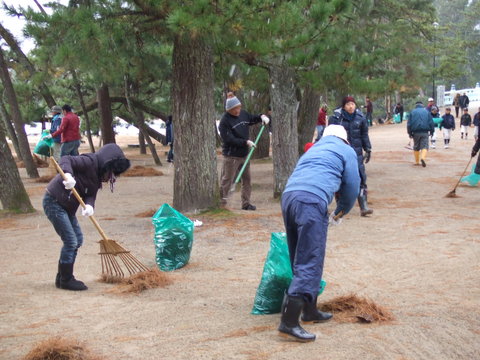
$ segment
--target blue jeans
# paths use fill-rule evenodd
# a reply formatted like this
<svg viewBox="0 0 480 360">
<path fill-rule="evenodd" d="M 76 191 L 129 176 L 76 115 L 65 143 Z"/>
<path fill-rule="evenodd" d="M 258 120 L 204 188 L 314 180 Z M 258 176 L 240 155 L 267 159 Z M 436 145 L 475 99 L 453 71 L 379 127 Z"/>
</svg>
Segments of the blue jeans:
<svg viewBox="0 0 480 360">
<path fill-rule="evenodd" d="M 288 244 L 293 275 L 293 278 L 288 290 L 288 294 L 292 296 L 302 296 L 305 300 L 310 302 L 315 300 L 320 289 L 320 283 L 322 278 L 325 254 L 328 225 L 328 207 L 325 201 L 314 194 L 302 191 L 293 191 L 282 194 L 282 213 L 286 230 Z"/>
<path fill-rule="evenodd" d="M 63 245 L 60 255 L 60 263 L 67 264 L 74 263 L 76 258 L 77 252 L 83 243 L 83 235 L 77 219 L 75 215 L 69 215 L 67 212 L 50 194 L 46 193 L 43 199 L 43 206 L 45 214 L 53 225 L 56 232 L 61 238 Z"/>
<path fill-rule="evenodd" d="M 80 145 L 80 140 L 73 140 L 75 141 L 66 142 L 62 143 L 61 147 L 61 151 L 60 155 L 61 157 L 67 155 L 78 156 L 79 154 L 78 149 Z"/>
<path fill-rule="evenodd" d="M 317 132 L 317 137 L 315 141 L 319 141 L 323 135 L 323 133 L 325 128 L 326 127 L 322 125 L 318 125 L 316 126 Z"/>
</svg>

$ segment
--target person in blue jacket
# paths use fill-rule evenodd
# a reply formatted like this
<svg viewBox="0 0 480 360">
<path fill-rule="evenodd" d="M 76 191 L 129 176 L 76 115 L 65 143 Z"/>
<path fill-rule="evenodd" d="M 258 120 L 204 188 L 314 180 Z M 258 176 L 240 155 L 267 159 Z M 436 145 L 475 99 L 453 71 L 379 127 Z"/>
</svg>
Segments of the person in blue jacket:
<svg viewBox="0 0 480 360">
<path fill-rule="evenodd" d="M 62 109 L 60 106 L 56 105 L 52 107 L 51 112 L 52 116 L 50 132 L 53 133 L 57 131 L 61 124 L 62 120 Z M 52 138 L 53 142 L 52 151 L 54 159 L 55 159 L 58 163 L 60 159 L 61 147 L 61 135 Z"/>
<path fill-rule="evenodd" d="M 361 216 L 366 216 L 372 214 L 373 210 L 368 207 L 367 194 L 367 176 L 364 163 L 368 163 L 370 160 L 372 147 L 370 141 L 368 133 L 368 124 L 366 119 L 361 111 L 357 109 L 356 103 L 354 97 L 348 96 L 342 99 L 342 106 L 334 110 L 333 114 L 329 119 L 329 124 L 335 124 L 342 125 L 346 130 L 349 142 L 357 154 L 357 158 L 361 181 L 360 188 L 360 192 L 358 197 L 358 201 L 360 208 L 360 212 Z"/>
<path fill-rule="evenodd" d="M 300 159 L 288 180 L 282 196 L 281 205 L 286 232 L 293 278 L 284 298 L 282 306 L 281 321 L 278 329 L 281 334 L 302 342 L 314 341 L 316 336 L 306 331 L 299 323 L 300 314 L 302 314 L 302 320 L 308 322 L 322 322 L 330 319 L 332 314 L 319 311 L 317 307 L 317 297 L 322 277 L 327 237 L 328 224 L 339 224 L 342 217 L 350 211 L 354 204 L 360 190 L 360 178 L 356 153 L 348 143 L 346 130 L 341 125 L 329 125 L 325 130 L 321 139 L 312 146 Z M 336 192 L 338 196 L 336 209 L 329 216 L 328 207 Z"/>
<path fill-rule="evenodd" d="M 420 165 L 421 161 L 422 166 L 426 168 L 426 159 L 428 148 L 429 136 L 434 134 L 435 127 L 431 113 L 426 109 L 421 101 L 417 101 L 414 108 L 409 115 L 407 122 L 407 131 L 410 138 L 413 138 L 414 144 L 414 149 L 415 165 Z"/>
</svg>

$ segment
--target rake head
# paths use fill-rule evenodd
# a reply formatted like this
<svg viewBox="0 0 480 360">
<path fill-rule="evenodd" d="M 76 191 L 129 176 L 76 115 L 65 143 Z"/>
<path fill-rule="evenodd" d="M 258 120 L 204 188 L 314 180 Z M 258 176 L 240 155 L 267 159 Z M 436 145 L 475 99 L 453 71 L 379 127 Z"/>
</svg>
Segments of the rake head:
<svg viewBox="0 0 480 360">
<path fill-rule="evenodd" d="M 107 240 L 100 240 L 100 252 L 102 268 L 102 281 L 109 283 L 116 283 L 121 281 L 126 276 L 122 268 L 122 267 L 126 268 L 130 276 L 143 271 L 148 271 L 149 269 L 128 251 L 114 240 L 109 239 Z M 119 258 L 122 264 L 121 266 L 118 260 Z"/>
</svg>

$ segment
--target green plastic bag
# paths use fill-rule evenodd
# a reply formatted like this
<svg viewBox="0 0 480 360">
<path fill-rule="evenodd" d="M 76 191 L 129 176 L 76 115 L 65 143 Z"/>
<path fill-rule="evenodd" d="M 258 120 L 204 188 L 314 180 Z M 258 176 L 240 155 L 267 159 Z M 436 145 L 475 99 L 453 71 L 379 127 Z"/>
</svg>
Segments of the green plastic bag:
<svg viewBox="0 0 480 360">
<path fill-rule="evenodd" d="M 273 314 L 281 312 L 281 307 L 285 291 L 287 290 L 292 280 L 293 276 L 290 263 L 288 246 L 285 232 L 271 234 L 270 248 L 266 258 L 261 280 L 258 288 L 256 294 L 252 311 L 253 315 Z M 319 295 L 323 292 L 326 285 L 325 281 L 321 280 Z"/>
<path fill-rule="evenodd" d="M 439 117 L 441 118 L 433 118 L 433 120 L 435 127 L 439 127 L 440 124 L 443 120 L 443 118 Z"/>
<path fill-rule="evenodd" d="M 193 222 L 182 214 L 167 204 L 163 204 L 157 211 L 152 218 L 152 222 L 155 228 L 154 242 L 156 253 L 156 262 L 159 268 L 163 271 L 170 271 L 175 270 L 184 266 L 188 263 L 190 257 L 193 241 Z"/>
<path fill-rule="evenodd" d="M 43 130 L 41 136 L 41 137 L 34 149 L 34 153 L 37 154 L 49 157 L 50 155 L 50 149 L 53 145 L 53 140 L 52 138 L 48 139 L 45 139 L 45 136 L 50 134 L 50 130 Z"/>
</svg>

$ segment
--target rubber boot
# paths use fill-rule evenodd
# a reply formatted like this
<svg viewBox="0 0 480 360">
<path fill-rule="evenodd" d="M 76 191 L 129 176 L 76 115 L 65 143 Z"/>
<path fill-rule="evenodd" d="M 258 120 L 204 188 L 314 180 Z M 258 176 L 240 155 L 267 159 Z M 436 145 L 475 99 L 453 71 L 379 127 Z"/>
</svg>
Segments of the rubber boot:
<svg viewBox="0 0 480 360">
<path fill-rule="evenodd" d="M 368 215 L 373 214 L 373 210 L 368 208 L 367 197 L 367 196 L 366 192 L 362 189 L 360 192 L 360 194 L 358 197 L 358 202 L 360 207 L 361 213 L 360 213 L 363 217 Z"/>
<path fill-rule="evenodd" d="M 422 149 L 420 152 L 420 159 L 422 166 L 422 167 L 426 167 L 426 161 L 427 149 Z"/>
<path fill-rule="evenodd" d="M 311 322 L 315 323 L 324 322 L 330 320 L 333 316 L 331 313 L 319 311 L 317 308 L 317 298 L 316 298 L 311 302 L 306 302 L 303 309 L 303 313 L 301 319 L 304 322 Z"/>
<path fill-rule="evenodd" d="M 60 261 L 58 264 L 58 268 L 56 276 L 55 283 L 56 288 L 60 288 L 60 282 L 61 276 L 60 271 L 61 273 L 60 265 Z"/>
<path fill-rule="evenodd" d="M 418 151 L 414 151 L 415 163 L 415 165 L 420 165 L 420 152 Z"/>
<path fill-rule="evenodd" d="M 81 281 L 75 279 L 73 275 L 73 271 L 74 263 L 69 263 L 65 264 L 61 263 L 60 266 L 60 288 L 63 289 L 77 291 L 88 290 L 87 286 Z"/>
<path fill-rule="evenodd" d="M 308 332 L 300 326 L 299 321 L 300 314 L 305 305 L 305 302 L 303 298 L 299 296 L 290 296 L 287 294 L 285 294 L 282 306 L 281 322 L 278 328 L 281 336 L 285 336 L 293 338 L 295 341 L 304 342 L 310 342 L 315 340 L 316 335 Z"/>
</svg>

